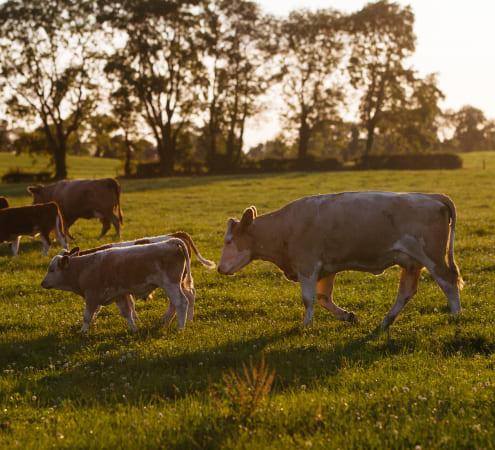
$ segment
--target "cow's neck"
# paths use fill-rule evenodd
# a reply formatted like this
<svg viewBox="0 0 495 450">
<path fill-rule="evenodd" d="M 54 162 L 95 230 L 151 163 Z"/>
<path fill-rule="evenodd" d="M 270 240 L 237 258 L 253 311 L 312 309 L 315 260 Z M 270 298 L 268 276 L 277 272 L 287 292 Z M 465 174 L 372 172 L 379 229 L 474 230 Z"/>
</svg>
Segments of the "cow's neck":
<svg viewBox="0 0 495 450">
<path fill-rule="evenodd" d="M 253 253 L 253 259 L 258 259 L 271 262 L 279 267 L 289 279 L 294 279 L 295 276 L 292 269 L 287 246 L 287 234 L 288 232 L 286 224 L 277 217 L 270 214 L 257 217 L 253 223 L 252 232 L 254 236 L 255 247 Z"/>
</svg>

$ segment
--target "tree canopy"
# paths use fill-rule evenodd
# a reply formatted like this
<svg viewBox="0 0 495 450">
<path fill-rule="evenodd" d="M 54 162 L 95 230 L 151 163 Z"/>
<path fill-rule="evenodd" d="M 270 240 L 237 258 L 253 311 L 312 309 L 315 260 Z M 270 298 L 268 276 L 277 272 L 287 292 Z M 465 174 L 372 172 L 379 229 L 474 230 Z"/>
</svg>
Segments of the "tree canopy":
<svg viewBox="0 0 495 450">
<path fill-rule="evenodd" d="M 9 118 L 20 130 L 17 151 L 45 152 L 52 158 L 55 179 L 67 177 L 66 154 L 70 151 L 123 157 L 126 175 L 131 173 L 131 160 L 152 140 L 161 175 L 174 175 L 178 166 L 199 160 L 211 171 L 235 168 L 246 158 L 245 137 L 247 123 L 265 108 L 282 118 L 285 128 L 283 134 L 250 154 L 294 155 L 300 159 L 333 156 L 348 160 L 376 153 L 414 153 L 441 148 L 440 129 L 451 128 L 453 136 L 443 141 L 462 152 L 486 147 L 495 140 L 495 124 L 470 105 L 457 112 L 442 113 L 438 103 L 444 98 L 434 75 L 421 76 L 406 63 L 415 50 L 414 15 L 410 7 L 384 0 L 366 4 L 362 9 L 348 15 L 332 9 L 292 11 L 285 19 L 262 14 L 257 2 L 245 0 L 8 0 L 0 4 L 0 92 Z M 4 125 L 1 143 L 4 149 L 12 148 Z M 355 118 L 348 115 L 355 103 L 359 107 Z"/>
</svg>

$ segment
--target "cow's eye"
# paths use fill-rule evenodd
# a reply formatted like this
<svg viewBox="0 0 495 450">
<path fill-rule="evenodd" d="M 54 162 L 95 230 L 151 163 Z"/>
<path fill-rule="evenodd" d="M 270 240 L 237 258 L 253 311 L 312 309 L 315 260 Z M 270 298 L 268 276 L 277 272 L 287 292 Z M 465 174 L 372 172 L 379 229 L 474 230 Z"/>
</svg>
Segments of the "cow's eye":
<svg viewBox="0 0 495 450">
<path fill-rule="evenodd" d="M 231 245 L 232 243 L 232 239 L 226 239 L 225 241 L 225 245 Z"/>
</svg>

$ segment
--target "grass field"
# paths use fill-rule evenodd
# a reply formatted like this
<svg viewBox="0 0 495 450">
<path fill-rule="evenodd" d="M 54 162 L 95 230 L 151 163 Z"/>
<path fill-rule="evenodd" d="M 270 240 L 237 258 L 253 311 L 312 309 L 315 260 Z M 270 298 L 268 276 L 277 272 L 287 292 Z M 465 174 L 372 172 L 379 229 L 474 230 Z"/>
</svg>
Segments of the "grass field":
<svg viewBox="0 0 495 450">
<path fill-rule="evenodd" d="M 285 280 L 273 264 L 255 261 L 231 278 L 205 268 L 193 257 L 193 274 L 197 291 L 194 322 L 179 333 L 175 320 L 167 330 L 159 322 L 169 302 L 159 289 L 151 300 L 136 302 L 139 332 L 131 335 L 115 304 L 103 308 L 85 337 L 79 334 L 85 302 L 74 294 L 43 289 L 40 285 L 50 259 L 61 249 L 57 242 L 43 260 L 40 239 L 22 238 L 18 258 L 13 260 L 9 245 L 0 245 L 0 448 L 210 448 L 215 449 L 358 448 L 495 448 L 495 152 L 466 155 L 464 169 L 455 171 L 303 173 L 121 181 L 125 226 L 121 235 L 124 240 L 182 230 L 190 232 L 203 256 L 218 262 L 228 216 L 240 217 L 245 208 L 254 204 L 261 215 L 302 196 L 347 190 L 369 190 L 444 192 L 456 202 L 458 216 L 455 255 L 466 285 L 461 294 L 463 317 L 452 319 L 446 298 L 425 270 L 422 275 L 418 292 L 386 334 L 375 336 L 371 334 L 394 302 L 400 271 L 394 267 L 378 277 L 353 271 L 337 275 L 335 302 L 360 316 L 360 325 L 339 322 L 329 312 L 317 307 L 313 328 L 301 328 L 303 308 L 298 285 Z M 243 363 L 251 375 L 250 363 L 259 370 L 262 356 L 269 370 L 275 370 L 273 384 L 260 393 L 260 402 L 250 402 L 250 389 L 244 378 Z M 73 244 L 85 248 L 98 246 L 99 222 L 79 220 L 71 229 L 76 238 Z M 15 206 L 32 203 L 25 185 L 0 185 L 0 190 Z M 115 175 L 115 167 L 99 168 L 98 176 Z M 234 375 L 242 378 L 236 389 L 232 382 Z M 91 176 L 89 165 L 78 176 Z M 114 236 L 110 233 L 102 241 L 111 242 Z M 0 159 L 0 174 L 6 163 Z"/>
</svg>

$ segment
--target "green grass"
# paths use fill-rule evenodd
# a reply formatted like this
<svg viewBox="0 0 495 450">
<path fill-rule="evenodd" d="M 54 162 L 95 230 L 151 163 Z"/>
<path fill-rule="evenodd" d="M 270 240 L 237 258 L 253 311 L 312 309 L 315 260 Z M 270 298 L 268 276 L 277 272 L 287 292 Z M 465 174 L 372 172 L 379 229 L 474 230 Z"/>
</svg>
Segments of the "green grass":
<svg viewBox="0 0 495 450">
<path fill-rule="evenodd" d="M 335 303 L 355 312 L 362 322 L 358 325 L 339 322 L 328 312 L 317 307 L 313 328 L 301 328 L 303 308 L 298 285 L 287 281 L 272 264 L 256 261 L 231 278 L 202 267 L 194 257 L 192 269 L 197 292 L 194 322 L 178 333 L 175 320 L 167 330 L 158 323 L 168 304 L 161 290 L 150 300 L 137 302 L 136 311 L 141 320 L 138 335 L 131 335 L 115 304 L 103 308 L 85 337 L 79 334 L 85 302 L 74 294 L 40 288 L 49 259 L 61 249 L 57 242 L 50 251 L 49 258 L 42 259 L 40 239 L 22 238 L 18 258 L 14 260 L 6 243 L 0 249 L 0 448 L 268 448 L 417 448 L 493 448 L 495 444 L 495 152 L 466 155 L 465 169 L 456 171 L 304 173 L 121 181 L 124 218 L 123 240 L 184 230 L 192 235 L 202 255 L 218 262 L 228 216 L 240 217 L 245 208 L 254 204 L 261 215 L 301 196 L 337 191 L 374 189 L 447 193 L 455 201 L 458 213 L 455 254 L 466 284 L 461 294 L 464 316 L 453 320 L 445 297 L 427 272 L 423 272 L 418 292 L 387 333 L 376 337 L 371 334 L 393 303 L 399 278 L 399 269 L 391 268 L 380 277 L 349 271 L 336 276 Z M 268 368 L 276 370 L 273 387 L 252 415 L 244 417 L 228 393 L 224 375 L 243 374 L 243 364 L 259 364 L 263 353 Z M 96 246 L 100 222 L 80 220 L 71 228 L 81 248 Z M 25 185 L 0 185 L 0 192 L 18 205 L 32 202 Z M 102 241 L 112 242 L 111 232 Z"/>
<path fill-rule="evenodd" d="M 70 178 L 86 178 L 115 177 L 119 172 L 123 173 L 121 161 L 114 159 L 88 157 L 68 156 L 67 161 L 67 167 Z M 49 170 L 49 160 L 45 157 L 38 156 L 33 159 L 30 155 L 24 154 L 16 156 L 12 154 L 0 152 L 0 178 L 10 170 L 16 169 L 20 169 L 31 172 L 37 172 Z"/>
</svg>

